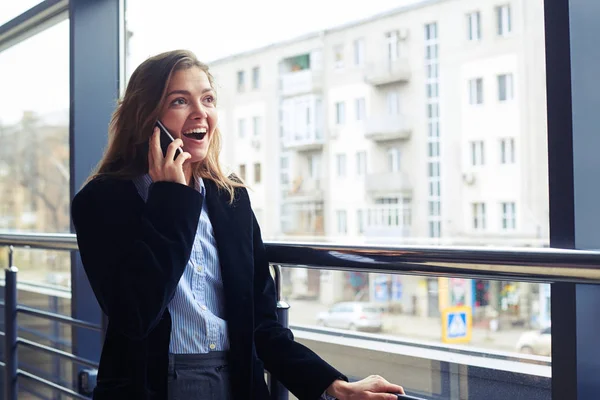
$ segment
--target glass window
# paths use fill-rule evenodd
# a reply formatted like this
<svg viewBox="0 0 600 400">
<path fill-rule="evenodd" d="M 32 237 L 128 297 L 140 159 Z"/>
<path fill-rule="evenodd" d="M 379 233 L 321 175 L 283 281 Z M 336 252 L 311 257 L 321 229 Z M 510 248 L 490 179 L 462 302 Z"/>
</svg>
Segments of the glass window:
<svg viewBox="0 0 600 400">
<path fill-rule="evenodd" d="M 346 154 L 337 154 L 336 157 L 336 164 L 337 176 L 340 177 L 345 177 L 346 175 L 346 162 L 347 164 L 346 158 Z"/>
<path fill-rule="evenodd" d="M 127 62 L 134 68 L 150 55 L 177 48 L 189 48 L 212 69 L 218 91 L 223 164 L 231 166 L 260 164 L 265 173 L 252 205 L 275 215 L 266 217 L 262 232 L 266 239 L 295 241 L 300 230 L 307 240 L 326 241 L 336 233 L 336 206 L 348 200 L 349 180 L 337 186 L 337 154 L 347 154 L 346 176 L 359 172 L 358 152 L 367 154 L 369 178 L 352 188 L 356 204 L 347 205 L 349 230 L 359 241 L 380 242 L 436 244 L 548 246 L 547 161 L 532 169 L 516 162 L 516 144 L 522 160 L 545 160 L 547 148 L 545 58 L 544 46 L 533 46 L 522 52 L 522 43 L 545 43 L 543 7 L 534 2 L 521 2 L 518 8 L 506 0 L 481 8 L 474 2 L 416 2 L 406 9 L 379 2 L 363 2 L 356 8 L 337 1 L 295 5 L 278 4 L 260 7 L 262 0 L 232 18 L 231 7 L 220 3 L 200 4 L 191 0 L 145 2 L 141 0 L 127 0 L 126 8 L 128 35 Z M 412 225 L 408 236 L 392 229 L 366 229 L 357 235 L 356 210 L 370 210 L 378 196 L 389 192 L 396 196 L 412 198 Z M 498 191 L 527 205 L 527 217 L 520 220 L 519 232 L 540 232 L 534 236 L 501 231 Z M 494 187 L 480 184 L 490 178 L 478 176 L 474 185 L 465 184 L 463 168 L 472 166 L 472 141 L 486 141 L 483 150 L 478 144 L 474 155 L 477 163 L 485 162 L 485 169 L 476 173 L 497 177 Z M 474 201 L 487 204 L 489 238 L 472 232 L 471 206 Z M 199 40 L 197 26 L 199 14 L 212 16 L 201 24 L 206 32 L 222 32 L 222 21 L 230 21 L 243 35 L 219 36 L 218 40 Z M 240 140 L 238 118 L 246 118 L 245 138 L 254 138 L 254 116 L 261 116 L 260 146 L 253 140 Z M 401 172 L 389 152 L 390 148 L 404 149 Z M 429 202 L 440 203 L 439 215 L 429 215 Z M 290 158 L 287 170 L 279 166 L 279 157 L 284 153 Z M 477 51 L 470 40 L 484 41 L 485 51 Z M 512 35 L 515 40 L 494 40 L 499 33 Z M 512 108 L 517 96 L 526 107 Z M 351 70 L 333 74 L 336 66 Z M 459 28 L 452 37 L 447 27 Z M 465 185 L 460 191 L 455 187 L 458 181 Z M 531 182 L 527 187 L 510 183 Z M 244 87 L 243 97 L 238 92 L 238 85 Z M 178 35 L 165 35 L 164 31 L 174 31 Z M 358 63 L 364 71 L 353 71 Z M 539 74 L 528 73 L 533 66 Z M 374 16 L 365 23 L 364 15 Z M 390 174 L 403 180 L 390 180 Z M 269 26 L 268 31 L 255 26 Z M 281 218 L 285 209 L 287 221 Z"/>
<path fill-rule="evenodd" d="M 336 114 L 336 118 L 335 120 L 336 124 L 341 125 L 345 124 L 345 102 L 338 102 L 335 104 Z"/>
<path fill-rule="evenodd" d="M 69 197 L 70 167 L 69 159 L 69 21 L 64 21 L 0 53 L 0 92 L 0 142 L 0 191 L 9 201 L 0 217 L 0 230 L 39 232 L 70 232 Z M 40 68 L 40 59 L 44 59 L 42 74 Z"/>
<path fill-rule="evenodd" d="M 501 102 L 505 102 L 513 99 L 514 94 L 513 93 L 513 74 L 502 74 L 497 76 L 498 90 L 498 100 Z"/>
<path fill-rule="evenodd" d="M 255 90 L 260 88 L 260 67 L 257 66 L 252 69 L 252 88 Z"/>
<path fill-rule="evenodd" d="M 503 5 L 496 8 L 497 30 L 497 34 L 500 36 L 506 36 L 512 32 L 512 20 L 511 9 L 510 5 Z"/>
<path fill-rule="evenodd" d="M 473 203 L 472 206 L 473 229 L 478 230 L 485 230 L 486 226 L 486 214 L 485 216 L 486 210 L 485 203 Z"/>
<path fill-rule="evenodd" d="M 365 98 L 359 98 L 355 100 L 356 120 L 358 121 L 362 121 L 365 119 L 366 113 L 366 109 Z"/>
<path fill-rule="evenodd" d="M 361 66 L 364 64 L 365 54 L 365 40 L 363 39 L 358 39 L 353 42 L 354 58 L 354 65 L 357 66 Z"/>
<path fill-rule="evenodd" d="M 471 162 L 473 166 L 480 166 L 485 164 L 485 160 L 484 143 L 483 141 L 474 141 L 472 142 L 471 143 Z"/>
<path fill-rule="evenodd" d="M 477 41 L 481 39 L 481 16 L 479 11 L 475 12 L 467 13 L 467 37 L 469 41 Z"/>
<path fill-rule="evenodd" d="M 483 104 L 483 79 L 481 78 L 469 79 L 469 104 L 476 105 Z"/>
<path fill-rule="evenodd" d="M 259 163 L 255 163 L 254 166 L 254 181 L 256 184 L 260 184 L 261 182 L 261 164 Z"/>
</svg>

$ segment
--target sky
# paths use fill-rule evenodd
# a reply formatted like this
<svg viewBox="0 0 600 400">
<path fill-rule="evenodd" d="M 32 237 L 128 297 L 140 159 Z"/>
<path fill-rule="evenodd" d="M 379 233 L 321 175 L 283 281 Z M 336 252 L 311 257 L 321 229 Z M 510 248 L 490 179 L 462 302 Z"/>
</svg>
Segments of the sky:
<svg viewBox="0 0 600 400">
<path fill-rule="evenodd" d="M 131 54 L 130 62 L 134 68 L 149 56 L 171 49 L 184 48 L 194 51 L 200 59 L 208 62 L 226 56 L 357 20 L 419 0 L 370 0 L 349 2 L 345 0 L 305 0 L 292 2 L 288 0 L 214 0 L 210 2 L 195 0 L 127 0 L 126 12 L 127 24 L 133 35 L 130 46 Z M 19 44 L 0 53 L 0 123 L 9 124 L 18 122 L 24 110 L 32 110 L 41 114 L 57 113 L 68 113 L 69 95 L 69 21 L 64 21 Z M 0 25 L 40 2 L 36 0 L 0 1 Z"/>
</svg>

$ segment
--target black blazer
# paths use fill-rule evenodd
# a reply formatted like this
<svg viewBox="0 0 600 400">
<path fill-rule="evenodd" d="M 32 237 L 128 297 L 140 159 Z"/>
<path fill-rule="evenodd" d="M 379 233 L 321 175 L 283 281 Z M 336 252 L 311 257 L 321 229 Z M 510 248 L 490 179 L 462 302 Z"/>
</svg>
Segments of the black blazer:
<svg viewBox="0 0 600 400">
<path fill-rule="evenodd" d="M 143 201 L 132 181 L 104 178 L 91 181 L 73 198 L 72 215 L 83 265 L 96 297 L 109 322 L 102 352 L 94 399 L 167 399 L 168 353 L 171 329 L 171 319 L 167 308 L 190 257 L 203 200 L 207 204 L 216 239 L 223 277 L 230 346 L 230 368 L 235 399 L 268 399 L 268 391 L 264 378 L 264 369 L 268 370 L 298 398 L 314 400 L 337 378 L 347 379 L 309 349 L 294 341 L 291 331 L 278 323 L 276 315 L 276 296 L 259 227 L 251 208 L 247 190 L 237 188 L 235 203 L 228 205 L 229 193 L 219 190 L 213 181 L 205 180 L 206 198 L 192 188 L 173 182 L 155 182 L 150 187 L 147 202 Z"/>
</svg>

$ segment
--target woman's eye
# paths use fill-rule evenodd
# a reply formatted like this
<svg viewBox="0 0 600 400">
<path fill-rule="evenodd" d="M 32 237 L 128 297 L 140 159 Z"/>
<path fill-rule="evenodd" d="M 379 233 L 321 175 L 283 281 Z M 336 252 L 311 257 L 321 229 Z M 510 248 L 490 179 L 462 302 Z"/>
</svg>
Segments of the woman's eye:
<svg viewBox="0 0 600 400">
<path fill-rule="evenodd" d="M 181 105 L 186 103 L 185 99 L 183 98 L 178 98 L 174 100 L 173 101 L 171 104 L 176 105 Z"/>
<path fill-rule="evenodd" d="M 205 101 L 209 103 L 213 103 L 215 100 L 213 96 L 207 96 L 205 99 Z"/>
</svg>

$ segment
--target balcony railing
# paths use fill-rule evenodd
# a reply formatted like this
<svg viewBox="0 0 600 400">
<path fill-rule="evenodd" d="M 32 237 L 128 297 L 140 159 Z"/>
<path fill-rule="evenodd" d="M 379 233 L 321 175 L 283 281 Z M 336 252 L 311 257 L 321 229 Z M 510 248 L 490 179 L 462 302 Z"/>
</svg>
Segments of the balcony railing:
<svg viewBox="0 0 600 400">
<path fill-rule="evenodd" d="M 305 127 L 305 131 L 284 130 L 284 134 L 283 147 L 288 150 L 307 151 L 318 150 L 323 148 L 325 142 L 322 129 L 315 127 Z"/>
<path fill-rule="evenodd" d="M 410 64 L 407 58 L 400 58 L 394 61 L 386 60 L 381 60 L 380 62 L 367 65 L 366 78 L 367 82 L 375 86 L 379 86 L 396 83 L 405 83 L 409 81 L 410 77 Z"/>
<path fill-rule="evenodd" d="M 370 174 L 366 175 L 365 182 L 365 190 L 374 196 L 378 196 L 393 193 L 397 193 L 410 194 L 412 190 L 412 187 L 409 180 L 408 174 L 401 172 L 385 172 L 387 173 Z"/>
<path fill-rule="evenodd" d="M 273 266 L 295 268 L 313 268 L 346 271 L 366 271 L 373 273 L 414 275 L 435 277 L 446 276 L 465 278 L 529 281 L 552 283 L 571 283 L 600 284 L 600 252 L 556 249 L 525 249 L 521 248 L 495 249 L 475 247 L 391 246 L 361 246 L 333 244 L 266 242 L 268 260 Z M 29 234 L 0 233 L 0 246 L 7 246 L 59 250 L 77 250 L 75 235 Z M 17 339 L 9 320 L 19 312 L 48 317 L 45 313 L 29 310 L 16 304 L 12 272 L 8 268 L 6 281 L 7 293 L 5 307 L 14 311 L 7 313 L 5 341 L 8 349 L 14 349 L 17 343 L 27 346 L 31 343 Z M 14 384 L 17 377 L 30 378 L 48 387 L 67 393 L 76 398 L 86 398 L 60 388 L 52 382 L 36 379 L 34 375 L 18 369 L 9 350 L 5 365 L 6 382 Z M 433 346 L 425 344 L 398 342 L 398 346 L 408 349 L 407 357 L 428 358 L 423 353 L 451 351 L 447 346 Z M 497 373 L 502 374 L 502 367 L 509 371 L 521 357 L 508 357 L 490 352 L 489 356 L 482 356 L 480 362 L 502 364 Z M 323 330 L 308 330 L 298 326 L 302 334 L 310 336 L 313 341 L 322 336 L 332 337 Z M 360 338 L 358 334 L 351 332 L 337 337 L 336 342 L 346 344 Z M 477 357 L 476 352 L 457 347 L 455 360 L 464 356 Z M 58 316 L 62 321 L 86 325 L 85 321 L 71 321 L 68 317 Z M 76 360 L 70 355 L 64 355 L 68 359 L 90 365 L 96 365 L 85 360 Z M 64 356 L 48 349 L 37 349 L 60 357 Z M 555 357 L 552 361 L 552 368 L 564 361 Z M 554 347 L 560 347 L 561 343 L 553 343 Z M 552 380 L 561 378 L 553 374 Z M 549 364 L 544 362 L 544 368 L 548 369 Z M 532 379 L 540 381 L 537 374 Z M 549 377 L 548 373 L 544 371 L 543 376 Z M 496 367 L 490 367 L 493 374 Z M 277 288 L 281 285 L 277 278 Z M 532 358 L 532 362 L 542 361 Z M 568 326 L 564 329 L 576 329 Z"/>
<path fill-rule="evenodd" d="M 401 139 L 407 140 L 410 139 L 412 130 L 407 117 L 402 115 L 388 115 L 386 116 L 379 116 L 370 118 L 365 121 L 365 137 L 377 141 L 385 141 Z"/>
<path fill-rule="evenodd" d="M 323 82 L 323 78 L 322 73 L 309 69 L 283 74 L 281 80 L 281 92 L 282 96 L 287 97 L 318 92 L 322 90 Z"/>
</svg>

